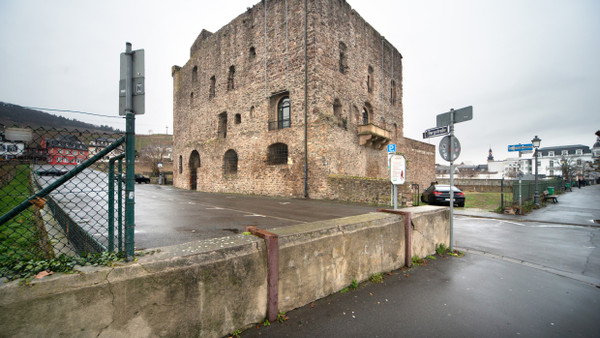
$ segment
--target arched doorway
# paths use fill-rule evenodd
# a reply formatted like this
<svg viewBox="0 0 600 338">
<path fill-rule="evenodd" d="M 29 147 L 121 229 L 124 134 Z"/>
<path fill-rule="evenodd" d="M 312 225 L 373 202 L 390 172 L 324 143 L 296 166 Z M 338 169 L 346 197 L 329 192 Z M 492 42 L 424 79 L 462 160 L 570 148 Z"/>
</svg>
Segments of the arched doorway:
<svg viewBox="0 0 600 338">
<path fill-rule="evenodd" d="M 199 153 L 195 150 L 191 153 L 189 161 L 190 177 L 190 189 L 193 190 L 197 190 L 197 170 L 201 165 Z"/>
</svg>

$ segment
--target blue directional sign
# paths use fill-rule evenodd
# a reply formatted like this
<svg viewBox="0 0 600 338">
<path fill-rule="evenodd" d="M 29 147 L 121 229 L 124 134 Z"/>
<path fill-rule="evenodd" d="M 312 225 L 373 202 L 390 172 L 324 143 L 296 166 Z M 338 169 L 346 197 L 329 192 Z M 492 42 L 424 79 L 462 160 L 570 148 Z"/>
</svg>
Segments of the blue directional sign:
<svg viewBox="0 0 600 338">
<path fill-rule="evenodd" d="M 509 152 L 520 151 L 532 151 L 533 149 L 533 144 L 531 143 L 527 144 L 520 144 L 510 145 L 508 146 L 508 150 Z"/>
<path fill-rule="evenodd" d="M 395 153 L 396 151 L 396 145 L 394 144 L 388 144 L 387 147 L 387 152 L 390 153 Z"/>
</svg>

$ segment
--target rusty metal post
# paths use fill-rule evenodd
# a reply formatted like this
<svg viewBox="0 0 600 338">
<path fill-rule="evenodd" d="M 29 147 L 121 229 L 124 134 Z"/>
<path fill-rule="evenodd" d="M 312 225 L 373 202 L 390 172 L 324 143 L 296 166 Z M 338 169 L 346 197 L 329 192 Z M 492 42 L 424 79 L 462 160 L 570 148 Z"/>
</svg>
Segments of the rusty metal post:
<svg viewBox="0 0 600 338">
<path fill-rule="evenodd" d="M 250 232 L 252 234 L 265 240 L 267 251 L 267 273 L 268 271 L 267 280 L 267 319 L 271 322 L 275 322 L 278 314 L 278 261 L 278 235 L 258 228 L 254 226 L 246 226 L 246 232 Z"/>
<path fill-rule="evenodd" d="M 412 229 L 411 225 L 412 221 L 411 217 L 411 213 L 399 210 L 381 209 L 377 209 L 378 212 L 383 212 L 401 215 L 404 216 L 404 222 L 405 244 L 405 264 L 408 268 L 412 266 Z"/>
</svg>

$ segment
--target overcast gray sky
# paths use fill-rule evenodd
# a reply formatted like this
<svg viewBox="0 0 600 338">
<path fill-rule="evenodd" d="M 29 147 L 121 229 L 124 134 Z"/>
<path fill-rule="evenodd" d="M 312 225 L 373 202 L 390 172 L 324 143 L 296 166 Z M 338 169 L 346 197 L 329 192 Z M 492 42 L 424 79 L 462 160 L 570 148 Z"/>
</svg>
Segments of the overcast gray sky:
<svg viewBox="0 0 600 338">
<path fill-rule="evenodd" d="M 595 139 L 594 133 L 600 126 L 600 0 L 347 0 L 350 5 L 403 54 L 404 132 L 407 137 L 422 140 L 422 131 L 435 126 L 435 115 L 470 105 L 474 107 L 474 120 L 456 125 L 456 134 L 464 149 L 457 162 L 485 163 L 489 146 L 493 149 L 496 160 L 514 155 L 506 150 L 509 144 L 528 143 L 537 134 L 542 140 L 542 147 L 572 144 L 592 145 Z M 214 32 L 255 4 L 257 0 L 181 1 L 142 1 L 114 0 L 92 1 L 66 0 L 0 0 L 0 101 L 26 106 L 77 110 L 117 116 L 118 99 L 119 56 L 128 40 L 135 49 L 146 49 L 146 115 L 137 117 L 137 133 L 172 131 L 172 90 L 171 65 L 184 65 L 189 57 L 189 48 L 203 28 Z M 124 128 L 124 121 L 117 118 L 95 118 L 70 113 L 68 116 L 89 122 Z M 438 144 L 440 137 L 423 141 Z M 438 155 L 436 162 L 446 164 Z"/>
</svg>

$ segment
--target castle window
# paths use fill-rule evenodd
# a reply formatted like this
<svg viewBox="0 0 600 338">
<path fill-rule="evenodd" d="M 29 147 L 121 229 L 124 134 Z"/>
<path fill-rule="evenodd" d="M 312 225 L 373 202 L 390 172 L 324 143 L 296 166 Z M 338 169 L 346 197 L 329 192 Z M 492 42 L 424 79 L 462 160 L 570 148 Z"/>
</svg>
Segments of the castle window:
<svg viewBox="0 0 600 338">
<path fill-rule="evenodd" d="M 342 114 L 342 106 L 339 100 L 340 99 L 335 99 L 333 105 L 334 116 L 341 118 Z"/>
<path fill-rule="evenodd" d="M 251 59 L 255 58 L 256 54 L 255 47 L 251 46 L 253 47 L 250 47 L 249 52 L 249 56 Z"/>
<path fill-rule="evenodd" d="M 195 84 L 197 81 L 198 71 L 198 67 L 196 66 L 194 66 L 192 72 L 192 84 Z"/>
<path fill-rule="evenodd" d="M 278 104 L 277 109 L 278 125 L 278 129 L 289 128 L 291 124 L 290 117 L 290 103 L 289 96 L 283 96 L 285 97 L 281 98 Z"/>
<path fill-rule="evenodd" d="M 365 125 L 369 123 L 369 113 L 366 107 L 363 107 L 362 114 L 362 124 Z"/>
<path fill-rule="evenodd" d="M 194 94 L 192 91 L 190 94 L 190 105 L 193 105 L 194 98 Z"/>
<path fill-rule="evenodd" d="M 348 68 L 347 52 L 347 48 L 346 46 L 343 42 L 339 42 L 339 71 L 343 74 L 345 74 Z"/>
<path fill-rule="evenodd" d="M 241 122 L 241 114 L 239 113 L 238 112 L 235 116 L 235 118 L 234 123 L 236 124 L 240 124 Z"/>
<path fill-rule="evenodd" d="M 367 86 L 368 92 L 368 93 L 372 93 L 374 88 L 374 81 L 373 68 L 370 66 L 368 66 Z"/>
<path fill-rule="evenodd" d="M 268 147 L 267 163 L 271 165 L 286 164 L 288 163 L 288 146 L 283 143 L 274 143 Z"/>
<path fill-rule="evenodd" d="M 215 97 L 215 91 L 216 81 L 216 77 L 214 76 L 213 75 L 210 79 L 209 97 L 209 99 L 211 99 Z"/>
<path fill-rule="evenodd" d="M 226 138 L 227 134 L 227 112 L 224 112 L 220 114 L 219 115 L 218 132 L 218 136 L 221 138 Z"/>
<path fill-rule="evenodd" d="M 342 104 L 341 106 L 340 100 L 336 98 L 334 101 L 333 108 L 334 116 L 336 117 L 339 128 L 340 127 L 347 129 L 347 119 L 343 117 Z"/>
<path fill-rule="evenodd" d="M 254 110 L 255 110 L 254 106 L 251 106 L 249 114 L 251 119 L 252 117 L 253 119 L 254 114 Z"/>
<path fill-rule="evenodd" d="M 179 174 L 182 174 L 183 170 L 183 166 L 182 168 L 183 163 L 183 159 L 181 155 L 179 157 L 178 168 L 179 166 Z"/>
<path fill-rule="evenodd" d="M 223 163 L 223 171 L 224 175 L 233 175 L 237 174 L 238 167 L 238 156 L 237 154 L 234 150 L 230 149 L 225 153 Z"/>
<path fill-rule="evenodd" d="M 235 68 L 234 66 L 230 66 L 229 70 L 228 79 L 228 83 L 227 90 L 232 90 L 235 88 L 234 79 L 235 72 Z"/>
<path fill-rule="evenodd" d="M 393 107 L 396 103 L 396 85 L 394 80 L 392 78 L 391 83 L 391 88 L 390 99 L 390 103 Z"/>
<path fill-rule="evenodd" d="M 275 94 L 270 97 L 269 106 L 269 113 L 268 130 L 274 130 L 287 128 L 291 128 L 291 123 L 290 102 L 289 95 L 287 91 L 283 91 Z"/>
</svg>

